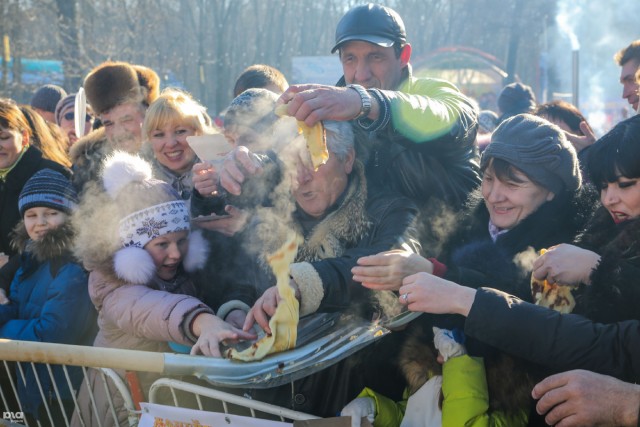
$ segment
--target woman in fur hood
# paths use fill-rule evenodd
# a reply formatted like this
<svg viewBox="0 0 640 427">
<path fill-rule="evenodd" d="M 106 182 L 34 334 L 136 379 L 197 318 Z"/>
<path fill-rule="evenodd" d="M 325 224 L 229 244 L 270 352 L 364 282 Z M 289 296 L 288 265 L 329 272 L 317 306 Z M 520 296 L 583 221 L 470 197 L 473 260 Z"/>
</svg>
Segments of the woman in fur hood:
<svg viewBox="0 0 640 427">
<path fill-rule="evenodd" d="M 597 322 L 609 323 L 640 318 L 638 307 L 640 303 L 640 288 L 637 284 L 637 279 L 640 274 L 640 116 L 635 116 L 620 123 L 592 146 L 587 163 L 587 169 L 592 181 L 600 190 L 601 207 L 595 212 L 586 229 L 576 240 L 575 245 L 564 244 L 553 248 L 537 259 L 534 265 L 534 274 L 537 278 L 568 285 L 582 285 L 576 292 L 576 306 L 573 312 L 584 315 Z"/>
<path fill-rule="evenodd" d="M 18 207 L 23 220 L 15 227 L 13 244 L 19 254 L 20 266 L 11 284 L 8 303 L 0 306 L 0 338 L 18 340 L 90 345 L 95 334 L 95 311 L 90 301 L 87 289 L 87 274 L 72 256 L 72 242 L 74 234 L 67 219 L 77 202 L 77 196 L 69 179 L 60 173 L 51 169 L 42 169 L 27 181 L 19 197 Z M 58 402 L 51 400 L 44 402 L 38 386 L 39 381 L 45 396 L 52 396 L 54 385 L 45 365 L 36 365 L 36 373 L 29 367 L 24 368 L 26 376 L 18 375 L 18 393 L 26 416 L 40 420 L 43 425 L 56 425 L 63 420 Z M 61 366 L 54 366 L 52 370 L 56 385 L 61 392 L 62 404 L 67 408 L 72 408 L 72 394 Z M 81 380 L 81 371 L 69 368 L 73 386 L 76 390 Z M 46 405 L 52 410 L 53 421 L 46 416 Z"/>
</svg>

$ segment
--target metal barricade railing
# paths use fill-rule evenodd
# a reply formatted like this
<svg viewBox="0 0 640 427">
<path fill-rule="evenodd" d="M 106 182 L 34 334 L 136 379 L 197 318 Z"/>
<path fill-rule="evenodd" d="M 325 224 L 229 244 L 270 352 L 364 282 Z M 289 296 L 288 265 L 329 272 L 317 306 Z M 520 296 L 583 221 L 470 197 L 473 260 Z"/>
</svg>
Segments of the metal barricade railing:
<svg viewBox="0 0 640 427">
<path fill-rule="evenodd" d="M 198 410 L 207 410 L 202 399 L 204 397 L 215 400 L 222 405 L 222 411 L 226 414 L 230 414 L 235 412 L 231 409 L 231 405 L 241 407 L 249 413 L 240 415 L 249 415 L 255 418 L 260 418 L 265 414 L 273 416 L 282 421 L 316 419 L 318 417 L 305 413 L 254 400 L 215 389 L 194 384 L 183 381 L 167 378 L 161 378 L 153 383 L 149 392 L 149 403 L 157 403 L 159 391 L 165 388 L 170 392 L 173 406 L 180 407 L 180 402 L 175 390 L 177 390 L 188 393 L 196 399 Z"/>
<path fill-rule="evenodd" d="M 177 406 L 181 405 L 176 396 L 176 390 L 192 395 L 196 402 L 192 409 L 209 410 L 201 404 L 203 397 L 217 402 L 224 412 L 233 414 L 230 405 L 243 410 L 235 415 L 248 415 L 258 418 L 289 420 L 311 419 L 316 417 L 217 390 L 208 385 L 198 385 L 167 377 L 173 375 L 198 377 L 197 361 L 205 362 L 213 359 L 194 356 L 189 367 L 190 356 L 161 353 L 58 344 L 8 340 L 0 339 L 0 402 L 3 410 L 0 425 L 26 425 L 31 427 L 58 426 L 104 427 L 111 426 L 136 426 L 140 412 L 124 372 L 135 372 L 141 375 L 154 375 L 157 380 L 150 385 L 148 402 L 157 403 L 158 390 L 165 388 L 169 389 L 174 401 L 160 403 Z M 20 396 L 27 386 L 31 397 L 36 388 L 42 401 L 38 415 L 34 417 L 25 416 L 25 408 Z M 85 418 L 87 410 L 102 417 Z"/>
</svg>

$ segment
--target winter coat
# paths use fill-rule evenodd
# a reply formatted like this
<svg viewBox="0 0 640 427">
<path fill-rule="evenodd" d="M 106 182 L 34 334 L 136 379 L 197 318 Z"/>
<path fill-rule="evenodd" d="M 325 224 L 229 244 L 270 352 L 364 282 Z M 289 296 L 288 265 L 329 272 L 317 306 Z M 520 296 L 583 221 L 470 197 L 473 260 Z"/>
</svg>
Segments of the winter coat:
<svg viewBox="0 0 640 427">
<path fill-rule="evenodd" d="M 192 179 L 193 173 L 191 168 L 185 173 L 178 175 L 165 166 L 161 164 L 153 157 L 152 165 L 153 169 L 153 177 L 168 183 L 178 192 L 183 200 L 189 200 L 194 189 Z M 196 157 L 192 165 L 200 161 Z"/>
<path fill-rule="evenodd" d="M 65 167 L 53 161 L 43 158 L 42 153 L 35 146 L 30 146 L 16 165 L 7 175 L 4 181 L 0 179 L 0 252 L 10 255 L 17 253 L 11 246 L 11 233 L 14 227 L 20 222 L 21 218 L 18 207 L 18 199 L 24 185 L 35 173 L 43 169 L 48 168 L 60 172 L 67 177 L 71 177 L 71 172 Z"/>
<path fill-rule="evenodd" d="M 548 368 L 553 372 L 560 372 L 576 369 L 584 369 L 611 376 L 627 382 L 640 383 L 640 321 L 635 320 L 619 322 L 614 324 L 599 324 L 576 314 L 561 314 L 556 311 L 524 302 L 502 292 L 481 287 L 477 292 L 472 306 L 465 323 L 465 334 L 512 354 Z"/>
<path fill-rule="evenodd" d="M 350 309 L 370 317 L 371 307 L 376 305 L 378 293 L 370 291 L 353 281 L 351 270 L 357 263 L 358 258 L 399 247 L 403 242 L 411 244 L 416 242 L 415 219 L 418 212 L 414 204 L 406 198 L 392 195 L 387 192 L 369 193 L 361 164 L 356 162 L 347 187 L 333 209 L 322 219 L 311 218 L 299 209 L 294 212 L 292 225 L 304 238 L 294 262 L 290 267 L 290 275 L 296 281 L 301 295 L 300 316 L 316 312 L 338 311 Z M 271 251 L 265 250 L 258 265 L 259 271 L 255 276 L 255 288 L 258 297 L 268 288 L 275 285 L 275 280 L 263 256 Z M 256 236 L 264 235 L 269 229 L 273 233 L 272 224 L 260 223 L 248 234 Z"/>
<path fill-rule="evenodd" d="M 626 320 L 640 320 L 640 313 L 637 309 L 640 305 L 640 286 L 637 281 L 640 276 L 640 218 L 632 219 L 616 225 L 610 214 L 604 207 L 600 207 L 595 213 L 587 228 L 576 240 L 576 245 L 594 252 L 601 256 L 601 260 L 590 276 L 591 284 L 587 286 L 583 286 L 576 293 L 576 300 L 577 304 L 573 312 L 577 314 L 581 314 L 596 322 L 609 323 Z"/>
<path fill-rule="evenodd" d="M 73 260 L 70 251 L 73 234 L 70 225 L 65 224 L 49 232 L 39 241 L 31 241 L 22 222 L 16 228 L 16 236 L 13 242 L 20 252 L 20 266 L 12 283 L 9 295 L 11 304 L 0 306 L 0 338 L 16 340 L 86 345 L 91 345 L 96 329 L 96 314 L 88 295 L 87 286 L 87 274 L 80 265 Z M 18 381 L 18 388 L 23 410 L 36 415 L 42 400 L 32 368 L 26 368 L 26 382 Z M 71 399 L 72 392 L 67 387 L 64 372 L 60 366 L 52 366 L 53 376 L 63 399 Z M 45 365 L 37 364 L 36 369 L 45 395 L 50 396 L 54 395 L 52 382 Z M 81 370 L 70 368 L 69 372 L 76 390 L 81 380 Z"/>
<path fill-rule="evenodd" d="M 498 236 L 494 243 L 488 230 L 489 213 L 479 192 L 475 193 L 470 200 L 469 206 L 463 214 L 459 226 L 447 241 L 443 255 L 438 259 L 448 267 L 444 276 L 448 280 L 470 287 L 490 286 L 509 293 L 527 301 L 531 301 L 530 278 L 533 261 L 526 262 L 526 258 L 535 258 L 537 251 L 557 244 L 571 242 L 584 226 L 591 214 L 595 195 L 594 191 L 584 189 L 571 193 L 560 193 L 551 201 L 545 203 L 507 232 Z"/>
<path fill-rule="evenodd" d="M 414 224 L 416 209 L 412 202 L 406 198 L 384 192 L 368 193 L 362 165 L 357 162 L 351 174 L 347 188 L 333 210 L 321 220 L 313 220 L 300 212 L 294 212 L 295 225 L 304 236 L 304 242 L 299 248 L 296 260 L 291 266 L 290 273 L 299 288 L 301 297 L 300 316 L 315 312 L 338 311 L 353 312 L 367 319 L 384 303 L 379 298 L 387 293 L 370 291 L 352 280 L 351 268 L 355 266 L 358 258 L 397 247 L 403 242 L 411 243 L 415 234 Z M 395 374 L 393 380 L 386 368 L 396 369 L 389 364 L 390 355 L 396 351 L 386 338 L 393 339 L 390 335 L 340 362 L 320 372 L 275 389 L 248 391 L 254 398 L 321 416 L 334 416 L 341 407 L 365 386 L 372 384 L 369 377 L 374 375 L 382 379 L 391 387 L 396 387 Z M 392 295 L 390 300 L 395 304 L 398 298 Z M 295 397 L 292 402 L 292 390 Z"/>
<path fill-rule="evenodd" d="M 521 410 L 514 414 L 509 415 L 503 412 L 490 410 L 489 394 L 484 363 L 482 359 L 465 355 L 451 358 L 442 365 L 442 376 L 437 375 L 432 377 L 422 385 L 419 389 L 405 400 L 397 403 L 366 388 L 358 397 L 369 397 L 374 398 L 376 409 L 375 427 L 394 427 L 403 426 L 418 427 L 422 426 L 427 427 L 434 424 L 426 424 L 425 414 L 431 418 L 435 415 L 433 411 L 441 411 L 441 426 L 446 427 L 470 426 L 479 427 L 490 426 L 503 427 L 511 427 L 526 426 L 528 418 L 526 411 Z M 420 415 L 418 419 L 413 415 L 413 404 Z M 412 402 L 412 397 L 419 400 Z M 426 414 L 418 411 L 426 410 Z M 438 406 L 441 399 L 441 408 Z M 433 390 L 436 385 L 438 390 Z M 413 416 L 411 420 L 406 419 Z"/>
<path fill-rule="evenodd" d="M 162 352 L 170 351 L 167 342 L 171 341 L 184 345 L 193 345 L 196 339 L 189 332 L 190 320 L 203 311 L 212 312 L 195 297 L 195 288 L 190 279 L 183 274 L 177 277 L 177 287 L 171 291 L 160 290 L 155 283 L 150 283 L 146 286 L 124 283 L 113 275 L 100 270 L 93 270 L 89 276 L 89 295 L 98 312 L 99 331 L 93 346 Z"/>
<path fill-rule="evenodd" d="M 191 279 L 181 270 L 175 280 L 169 283 L 156 278 L 146 285 L 134 285 L 122 282 L 115 274 L 109 265 L 103 265 L 102 269 L 92 271 L 89 276 L 89 294 L 98 311 L 98 320 L 99 330 L 93 346 L 160 352 L 172 352 L 167 342 L 173 342 L 191 347 L 197 339 L 190 332 L 191 321 L 199 314 L 205 312 L 212 313 L 211 309 L 194 297 L 196 290 Z M 123 399 L 110 380 L 107 382 L 119 422 L 114 422 L 109 408 L 104 381 L 101 375 L 90 369 L 88 378 L 98 412 L 93 411 L 93 404 L 90 400 L 87 384 L 83 382 L 78 401 L 79 410 L 74 413 L 71 426 L 76 427 L 82 425 L 89 427 L 101 425 L 106 426 L 127 425 L 127 414 Z M 146 393 L 153 382 L 159 378 L 156 374 L 146 373 L 137 373 L 142 392 Z M 124 372 L 116 371 L 120 376 L 124 378 Z M 84 424 L 80 423 L 81 416 Z"/>
<path fill-rule="evenodd" d="M 381 91 L 390 109 L 390 122 L 377 132 L 368 132 L 362 121 L 354 121 L 358 158 L 365 162 L 367 180 L 371 189 L 385 188 L 409 198 L 420 206 L 431 202 L 432 196 L 443 201 L 452 208 L 461 208 L 469 193 L 480 183 L 477 151 L 474 144 L 477 128 L 477 109 L 471 100 L 464 95 L 453 85 L 443 80 L 427 78 L 416 78 L 411 75 L 411 67 L 407 66 L 403 71 L 403 81 L 395 91 L 385 90 Z M 336 85 L 345 87 L 345 81 L 343 76 Z"/>
</svg>

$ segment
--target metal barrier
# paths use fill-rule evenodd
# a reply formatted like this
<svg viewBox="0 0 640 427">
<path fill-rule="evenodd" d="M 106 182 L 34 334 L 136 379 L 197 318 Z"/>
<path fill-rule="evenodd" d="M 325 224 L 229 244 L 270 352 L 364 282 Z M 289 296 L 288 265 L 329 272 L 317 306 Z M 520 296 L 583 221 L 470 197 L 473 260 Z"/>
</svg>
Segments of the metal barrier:
<svg viewBox="0 0 640 427">
<path fill-rule="evenodd" d="M 197 362 L 213 361 L 209 358 L 149 352 L 0 339 L 0 402 L 2 406 L 0 425 L 11 425 L 40 427 L 49 426 L 78 426 L 85 427 L 136 426 L 140 413 L 135 391 L 125 372 L 136 372 L 142 376 L 155 374 L 156 380 L 149 387 L 148 401 L 152 403 L 172 404 L 178 407 L 183 403 L 178 400 L 176 390 L 191 397 L 193 409 L 210 410 L 203 402 L 203 397 L 212 401 L 226 414 L 243 415 L 266 419 L 295 420 L 313 419 L 317 417 L 242 397 L 211 388 L 165 377 L 178 374 L 197 377 L 201 370 Z M 158 402 L 159 390 L 167 388 L 172 398 L 170 402 Z M 25 405 L 33 405 L 34 394 L 41 402 L 37 414 L 26 410 Z"/>
<path fill-rule="evenodd" d="M 158 400 L 158 394 L 160 390 L 164 388 L 168 389 L 171 394 L 174 406 L 179 407 L 180 403 L 177 395 L 174 391 L 179 390 L 194 396 L 197 402 L 197 409 L 202 410 L 207 410 L 202 401 L 202 397 L 209 398 L 221 403 L 222 407 L 222 411 L 226 414 L 235 413 L 231 409 L 230 405 L 235 405 L 243 408 L 248 411 L 248 414 L 237 414 L 240 415 L 249 415 L 255 418 L 262 418 L 260 415 L 266 414 L 274 416 L 281 421 L 298 420 L 317 419 L 318 417 L 308 414 L 296 411 L 254 400 L 222 391 L 185 382 L 178 380 L 166 378 L 161 378 L 153 383 L 149 392 L 149 403 L 156 403 Z"/>
</svg>

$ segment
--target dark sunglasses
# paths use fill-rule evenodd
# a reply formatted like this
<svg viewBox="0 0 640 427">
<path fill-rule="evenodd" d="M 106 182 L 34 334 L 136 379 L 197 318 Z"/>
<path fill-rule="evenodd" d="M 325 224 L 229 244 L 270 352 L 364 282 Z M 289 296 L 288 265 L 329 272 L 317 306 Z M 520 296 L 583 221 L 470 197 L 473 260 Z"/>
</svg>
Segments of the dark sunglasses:
<svg viewBox="0 0 640 427">
<path fill-rule="evenodd" d="M 63 117 L 67 120 L 70 121 L 74 120 L 75 115 L 73 111 L 72 112 L 65 113 Z M 93 119 L 91 115 L 87 114 L 86 115 L 85 121 L 89 122 L 90 121 Z"/>
</svg>

